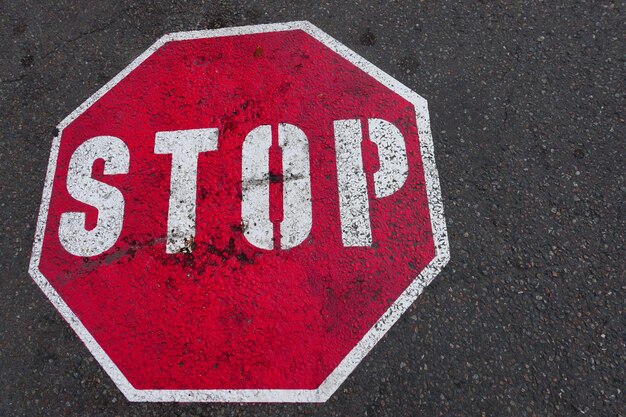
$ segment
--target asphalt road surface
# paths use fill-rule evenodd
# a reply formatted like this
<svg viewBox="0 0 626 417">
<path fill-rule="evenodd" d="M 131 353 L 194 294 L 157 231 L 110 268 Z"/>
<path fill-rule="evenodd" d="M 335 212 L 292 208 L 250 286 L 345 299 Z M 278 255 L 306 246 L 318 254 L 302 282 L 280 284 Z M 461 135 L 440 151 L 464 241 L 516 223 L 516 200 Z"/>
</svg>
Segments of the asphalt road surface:
<svg viewBox="0 0 626 417">
<path fill-rule="evenodd" d="M 1 1 L 0 6 L 0 173 L 1 240 L 0 250 L 0 416 L 457 416 L 625 416 L 625 236 L 624 21 L 624 2 L 611 1 L 440 2 L 436 1 L 356 2 L 163 2 Z M 325 404 L 129 404 L 28 275 L 28 264 L 50 147 L 58 123 L 162 35 L 169 32 L 307 19 L 427 99 L 451 245 L 451 262 Z"/>
</svg>

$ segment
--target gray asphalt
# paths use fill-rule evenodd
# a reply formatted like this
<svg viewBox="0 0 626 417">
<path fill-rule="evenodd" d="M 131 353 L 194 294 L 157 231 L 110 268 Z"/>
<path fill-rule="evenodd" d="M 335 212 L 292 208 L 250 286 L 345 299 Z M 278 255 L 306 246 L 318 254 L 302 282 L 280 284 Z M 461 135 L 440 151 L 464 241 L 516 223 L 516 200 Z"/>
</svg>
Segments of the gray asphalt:
<svg viewBox="0 0 626 417">
<path fill-rule="evenodd" d="M 100 2 L 0 1 L 0 201 L 2 233 L 0 260 L 0 416 L 483 416 L 625 416 L 625 206 L 624 37 L 625 3 L 606 1 L 439 2 L 435 1 L 276 2 Z M 325 405 L 141 404 L 128 403 L 26 273 L 50 147 L 57 123 L 161 36 L 167 32 L 307 19 L 428 99 L 451 246 L 452 261 Z"/>
</svg>

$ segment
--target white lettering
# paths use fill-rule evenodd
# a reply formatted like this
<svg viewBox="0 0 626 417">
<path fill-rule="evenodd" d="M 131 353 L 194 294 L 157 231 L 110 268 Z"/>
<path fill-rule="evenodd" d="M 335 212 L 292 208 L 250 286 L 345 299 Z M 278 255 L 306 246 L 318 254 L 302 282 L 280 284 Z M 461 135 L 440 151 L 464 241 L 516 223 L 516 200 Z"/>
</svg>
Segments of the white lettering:
<svg viewBox="0 0 626 417">
<path fill-rule="evenodd" d="M 372 242 L 372 237 L 366 177 L 364 171 L 361 146 L 362 138 L 361 121 L 356 119 L 334 121 L 336 149 L 341 228 L 343 245 L 347 247 L 356 246 L 370 246 Z M 377 198 L 387 197 L 400 189 L 406 181 L 408 174 L 408 163 L 404 137 L 396 126 L 384 120 L 374 118 L 368 120 L 368 125 L 370 140 L 377 145 L 380 165 L 379 170 L 374 173 L 374 191 Z"/>
<path fill-rule="evenodd" d="M 192 243 L 195 237 L 196 217 L 197 183 L 198 155 L 204 152 L 216 150 L 218 146 L 218 128 L 213 128 L 157 132 L 155 140 L 155 154 L 172 154 L 172 164 L 170 184 L 170 193 L 168 215 L 166 253 L 190 252 L 194 249 Z"/>
<path fill-rule="evenodd" d="M 278 126 L 278 141 L 282 151 L 283 169 L 283 220 L 280 225 L 281 242 L 280 247 L 284 249 L 292 248 L 303 242 L 309 234 L 312 226 L 312 213 L 309 150 L 306 135 L 298 127 L 281 122 Z M 263 125 L 252 130 L 245 138 L 242 151 L 242 219 L 245 238 L 256 247 L 269 250 L 274 248 L 273 225 L 269 217 L 270 205 L 269 197 L 270 193 L 269 152 L 272 140 L 271 125 Z"/>
<path fill-rule="evenodd" d="M 86 229 L 86 214 L 82 212 L 69 212 L 61 214 L 59 230 L 59 237 L 62 247 L 73 255 L 88 257 L 99 255 L 112 247 L 120 236 L 124 217 L 124 198 L 121 192 L 116 188 L 92 178 L 92 170 L 94 162 L 98 159 L 104 159 L 104 175 L 128 174 L 130 156 L 128 148 L 121 139 L 111 136 L 99 136 L 88 140 L 79 146 L 73 154 L 70 160 L 67 176 L 67 190 L 73 198 L 83 203 L 88 204 L 98 209 L 98 218 L 96 226 L 91 230 Z"/>
</svg>

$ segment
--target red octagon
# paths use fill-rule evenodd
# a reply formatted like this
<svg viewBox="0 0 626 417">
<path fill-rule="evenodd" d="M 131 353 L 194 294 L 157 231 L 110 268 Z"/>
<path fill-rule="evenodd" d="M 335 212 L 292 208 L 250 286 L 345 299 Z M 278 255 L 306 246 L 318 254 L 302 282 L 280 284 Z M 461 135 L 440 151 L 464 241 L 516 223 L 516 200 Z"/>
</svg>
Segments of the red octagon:
<svg viewBox="0 0 626 417">
<path fill-rule="evenodd" d="M 425 100 L 306 21 L 166 35 L 61 123 L 59 135 L 54 139 L 31 263 L 31 275 L 126 396 L 133 401 L 325 401 L 448 261 L 449 253 Z M 278 132 L 280 124 L 297 127 L 308 143 L 310 196 L 300 202 L 311 207 L 311 223 L 293 247 L 263 248 L 246 238 L 247 224 L 242 220 L 245 168 L 242 164 L 242 148 L 248 134 L 258 126 L 269 126 L 267 132 Z M 107 169 L 108 157 L 94 157 L 88 175 L 123 197 L 121 228 L 109 248 L 92 253 L 87 249 L 68 250 L 59 231 L 66 213 L 82 213 L 84 231 L 94 230 L 104 215 L 86 199 L 76 198 L 83 191 L 70 173 L 72 158 L 89 139 L 103 136 L 117 138 L 128 150 L 126 170 L 116 172 Z M 167 252 L 169 203 L 173 188 L 174 155 L 155 151 L 157 133 L 196 129 L 214 129 L 215 149 L 197 154 L 195 230 L 183 251 Z M 280 241 L 281 219 L 306 215 L 306 209 L 288 210 L 285 152 L 276 151 L 280 133 L 271 133 L 272 148 L 268 151 L 270 243 Z M 347 168 L 338 144 L 338 122 L 349 120 L 359 136 L 356 149 L 362 161 Z M 341 219 L 364 215 L 350 211 L 351 198 L 361 201 L 368 210 L 370 236 L 356 244 L 345 237 L 359 228 Z M 406 145 L 402 155 L 380 148 L 372 120 L 393 125 Z M 408 166 L 396 172 L 403 180 L 385 193 L 376 173 L 398 158 Z M 364 189 L 355 191 L 350 170 L 361 163 Z M 349 181 L 340 178 L 342 168 Z M 75 233 L 64 239 L 79 239 Z M 258 164 L 257 153 L 250 163 Z"/>
</svg>

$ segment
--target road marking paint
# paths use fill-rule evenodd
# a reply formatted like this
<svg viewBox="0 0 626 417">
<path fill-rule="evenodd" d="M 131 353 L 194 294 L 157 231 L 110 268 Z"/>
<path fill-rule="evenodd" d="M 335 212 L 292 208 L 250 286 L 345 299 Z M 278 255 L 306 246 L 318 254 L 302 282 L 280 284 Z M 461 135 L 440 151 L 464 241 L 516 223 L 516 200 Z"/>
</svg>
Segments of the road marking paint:
<svg viewBox="0 0 626 417">
<path fill-rule="evenodd" d="M 37 283 L 127 398 L 132 401 L 174 401 L 181 402 L 204 401 L 269 402 L 325 402 L 395 322 L 439 272 L 449 260 L 449 248 L 437 171 L 435 166 L 432 139 L 426 101 L 418 95 L 308 22 L 293 22 L 281 24 L 262 25 L 214 30 L 176 33 L 164 36 L 59 124 L 60 133 L 53 141 L 29 271 Z M 61 134 L 66 127 L 162 46 L 168 42 L 183 40 L 286 31 L 302 30 L 338 54 L 411 103 L 415 108 L 421 155 L 423 161 L 429 210 L 435 245 L 435 257 L 365 335 L 317 389 L 309 389 L 184 390 L 135 389 L 40 271 L 40 263 L 44 235 L 59 151 Z M 375 179 L 376 196 L 380 197 L 401 186 L 402 172 L 401 165 L 381 157 L 381 166 L 388 166 L 382 170 L 394 173 L 386 176 L 392 180 Z M 377 137 L 379 147 L 388 135 L 394 137 L 393 129 L 386 129 L 386 133 L 376 136 L 376 130 L 384 131 L 380 125 L 373 127 L 369 125 L 371 137 Z M 294 236 L 301 237 L 304 232 L 298 231 Z"/>
<path fill-rule="evenodd" d="M 67 185 L 68 191 L 72 197 L 79 201 L 94 207 L 98 210 L 98 220 L 96 226 L 89 230 L 86 225 L 86 212 L 66 212 L 61 215 L 59 230 L 59 236 L 62 246 L 71 254 L 85 257 L 99 255 L 112 247 L 119 237 L 122 229 L 124 210 L 124 198 L 122 194 L 117 188 L 92 178 L 92 169 L 94 162 L 98 159 L 104 159 L 104 175 L 127 174 L 129 167 L 129 149 L 121 139 L 111 136 L 99 136 L 88 140 L 79 146 L 73 154 L 70 161 L 67 179 Z"/>
</svg>

